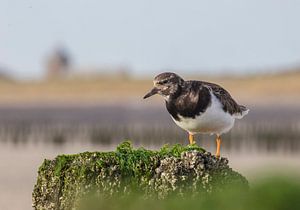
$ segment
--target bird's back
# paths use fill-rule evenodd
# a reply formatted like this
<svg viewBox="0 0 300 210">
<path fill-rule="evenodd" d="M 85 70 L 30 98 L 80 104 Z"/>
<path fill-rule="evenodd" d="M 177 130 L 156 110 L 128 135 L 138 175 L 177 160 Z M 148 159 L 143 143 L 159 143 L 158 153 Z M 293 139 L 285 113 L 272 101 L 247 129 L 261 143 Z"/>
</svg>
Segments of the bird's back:
<svg viewBox="0 0 300 210">
<path fill-rule="evenodd" d="M 190 81 L 185 81 L 183 87 L 182 85 L 180 93 L 166 102 L 166 106 L 169 112 L 175 120 L 179 120 L 178 115 L 185 117 L 195 118 L 205 112 L 205 111 L 211 104 L 211 94 L 214 94 L 221 104 L 224 111 L 238 118 L 242 118 L 248 111 L 247 107 L 237 104 L 231 96 L 225 89 L 220 86 L 216 84 L 203 81 L 196 81 L 192 80 Z"/>
<path fill-rule="evenodd" d="M 208 82 L 200 81 L 202 84 L 210 88 L 211 88 L 212 93 L 218 98 L 222 105 L 225 112 L 227 112 L 232 115 L 235 115 L 244 114 L 242 113 L 249 110 L 244 106 L 238 104 L 232 97 L 229 93 L 228 91 L 227 91 L 219 85 L 212 83 Z"/>
</svg>

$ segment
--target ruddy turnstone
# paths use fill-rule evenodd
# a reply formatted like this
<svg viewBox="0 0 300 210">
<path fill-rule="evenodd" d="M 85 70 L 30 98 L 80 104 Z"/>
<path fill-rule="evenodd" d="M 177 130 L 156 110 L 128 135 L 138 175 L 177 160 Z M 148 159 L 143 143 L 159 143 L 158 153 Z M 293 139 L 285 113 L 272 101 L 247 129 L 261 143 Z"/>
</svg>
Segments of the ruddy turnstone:
<svg viewBox="0 0 300 210">
<path fill-rule="evenodd" d="M 145 99 L 156 94 L 162 95 L 166 102 L 166 107 L 172 118 L 177 125 L 189 133 L 189 140 L 190 144 L 194 144 L 194 134 L 198 133 L 211 134 L 216 134 L 216 143 L 217 147 L 215 156 L 220 157 L 221 135 L 229 131 L 233 127 L 235 120 L 243 118 L 250 111 L 245 106 L 237 104 L 228 92 L 219 85 L 203 81 L 186 81 L 176 74 L 169 72 L 158 74 L 154 79 L 154 86 L 152 90 L 143 97 Z"/>
</svg>

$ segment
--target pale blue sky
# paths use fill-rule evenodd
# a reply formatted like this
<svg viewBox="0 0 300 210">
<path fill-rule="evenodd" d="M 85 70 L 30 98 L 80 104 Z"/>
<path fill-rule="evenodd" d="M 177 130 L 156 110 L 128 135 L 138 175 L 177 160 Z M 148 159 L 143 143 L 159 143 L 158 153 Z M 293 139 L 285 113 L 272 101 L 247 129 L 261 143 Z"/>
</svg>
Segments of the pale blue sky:
<svg viewBox="0 0 300 210">
<path fill-rule="evenodd" d="M 38 77 L 42 75 L 44 58 L 58 43 L 62 43 L 69 49 L 77 66 L 126 65 L 132 68 L 135 74 L 145 72 L 149 74 L 153 74 L 165 69 L 180 69 L 184 72 L 214 72 L 219 73 L 223 71 L 242 72 L 258 69 L 259 70 L 300 64 L 300 1 L 294 0 L 210 0 L 204 1 L 196 0 L 192 1 L 172 0 L 112 0 L 108 1 L 96 0 L 5 0 L 0 0 L 0 65 L 10 67 L 15 75 L 22 78 Z"/>
</svg>

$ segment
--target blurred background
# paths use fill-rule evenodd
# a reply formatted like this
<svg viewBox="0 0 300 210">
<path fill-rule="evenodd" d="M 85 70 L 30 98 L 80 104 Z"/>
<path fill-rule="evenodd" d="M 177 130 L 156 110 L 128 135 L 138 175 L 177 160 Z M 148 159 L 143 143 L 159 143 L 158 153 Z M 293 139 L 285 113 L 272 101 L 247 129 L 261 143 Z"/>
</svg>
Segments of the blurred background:
<svg viewBox="0 0 300 210">
<path fill-rule="evenodd" d="M 158 148 L 167 143 L 172 144 L 176 143 L 187 144 L 187 134 L 175 125 L 166 111 L 163 99 L 157 96 L 147 100 L 142 100 L 143 95 L 152 87 L 152 78 L 157 74 L 164 71 L 173 71 L 187 79 L 205 80 L 219 84 L 228 90 L 237 102 L 250 107 L 250 113 L 243 120 L 237 121 L 233 130 L 224 136 L 222 155 L 228 158 L 232 167 L 247 177 L 250 181 L 267 172 L 288 174 L 293 173 L 300 174 L 300 36 L 299 18 L 300 2 L 291 0 L 283 1 L 266 0 L 238 1 L 182 1 L 178 0 L 152 1 L 131 0 L 127 1 L 81 1 L 61 0 L 43 1 L 33 0 L 19 1 L 13 0 L 7 1 L 1 0 L 0 6 L 0 209 L 31 209 L 31 194 L 39 166 L 45 158 L 53 158 L 57 155 L 64 153 L 68 154 L 89 151 L 111 150 L 125 139 L 130 139 L 136 147 Z M 198 135 L 197 143 L 209 151 L 215 152 L 215 137 Z"/>
</svg>

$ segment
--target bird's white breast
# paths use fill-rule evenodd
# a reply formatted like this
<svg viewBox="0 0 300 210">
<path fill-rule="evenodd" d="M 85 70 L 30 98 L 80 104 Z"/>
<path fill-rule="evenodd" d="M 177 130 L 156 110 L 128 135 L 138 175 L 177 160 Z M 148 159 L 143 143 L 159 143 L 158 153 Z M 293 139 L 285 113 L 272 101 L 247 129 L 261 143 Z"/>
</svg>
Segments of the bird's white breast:
<svg viewBox="0 0 300 210">
<path fill-rule="evenodd" d="M 233 116 L 226 112 L 222 109 L 222 105 L 219 100 L 218 100 L 214 94 L 210 93 L 211 95 L 211 102 L 210 106 L 206 109 L 204 113 L 200 113 L 200 115 L 195 117 L 194 119 L 185 117 L 179 115 L 180 121 L 176 121 L 173 117 L 173 119 L 178 126 L 189 132 L 193 134 L 196 133 L 203 133 L 216 134 L 220 135 L 227 132 L 233 127 L 235 119 Z"/>
</svg>

